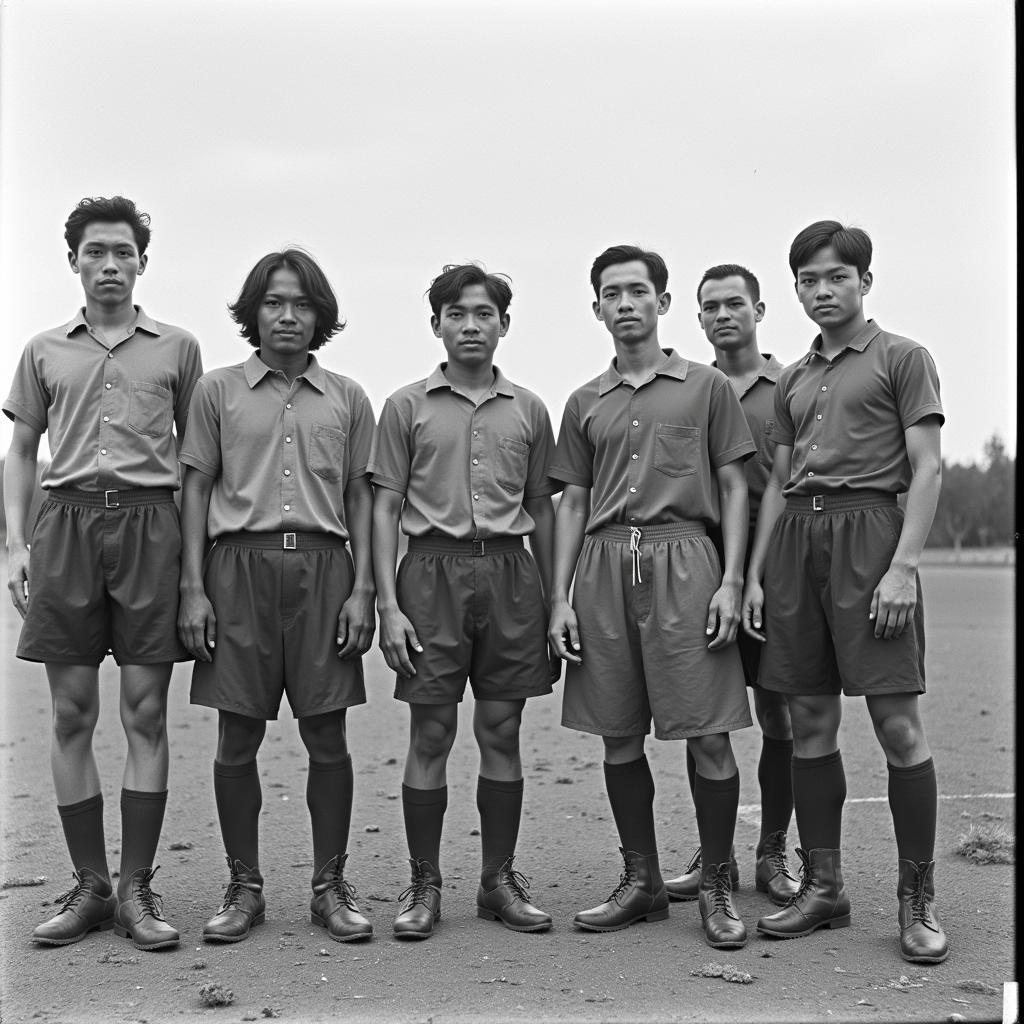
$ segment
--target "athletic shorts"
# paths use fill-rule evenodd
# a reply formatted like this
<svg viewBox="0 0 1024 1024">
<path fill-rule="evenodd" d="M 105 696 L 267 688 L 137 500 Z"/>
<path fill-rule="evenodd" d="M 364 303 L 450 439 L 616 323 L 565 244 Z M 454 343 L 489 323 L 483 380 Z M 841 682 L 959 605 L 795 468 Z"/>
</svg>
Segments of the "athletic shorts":
<svg viewBox="0 0 1024 1024">
<path fill-rule="evenodd" d="M 758 682 L 764 688 L 793 695 L 859 695 L 924 692 L 924 617 L 920 579 L 917 583 L 917 604 L 914 619 L 897 639 L 876 639 L 869 613 L 874 590 L 890 566 L 902 529 L 903 515 L 893 495 L 873 493 L 790 499 L 773 529 L 764 575 L 764 625 L 766 640 Z M 814 511 L 814 501 L 824 508 Z"/>
<path fill-rule="evenodd" d="M 110 652 L 118 664 L 159 664 L 190 659 L 177 634 L 181 542 L 179 514 L 170 489 L 150 488 L 103 492 L 51 490 L 41 506 L 31 538 L 28 608 L 16 654 L 27 661 L 98 666 Z"/>
<path fill-rule="evenodd" d="M 476 700 L 517 700 L 551 692 L 553 679 L 547 643 L 547 609 L 537 568 L 521 537 L 503 537 L 474 542 L 435 537 L 413 537 L 397 572 L 398 604 L 412 624 L 424 651 L 409 653 L 417 675 L 408 679 L 397 676 L 394 698 L 414 704 L 445 704 L 461 702 L 468 677 Z"/>
<path fill-rule="evenodd" d="M 361 658 L 339 659 L 337 642 L 339 614 L 353 587 L 354 569 L 344 540 L 324 533 L 233 533 L 218 538 L 207 556 L 204 578 L 206 592 L 216 615 L 216 639 L 212 662 L 195 662 L 190 697 L 192 703 L 259 719 L 276 720 L 284 692 L 295 718 L 308 717 L 366 703 Z"/>
<path fill-rule="evenodd" d="M 609 737 L 646 735 L 653 721 L 657 739 L 682 739 L 734 731 L 752 724 L 739 656 L 735 644 L 710 652 L 705 632 L 709 602 L 722 583 L 718 557 L 702 522 L 682 522 L 641 527 L 639 542 L 631 544 L 631 528 L 613 524 L 585 538 L 575 575 L 572 597 L 582 643 L 582 665 L 567 664 L 561 722 L 566 727 Z"/>
</svg>

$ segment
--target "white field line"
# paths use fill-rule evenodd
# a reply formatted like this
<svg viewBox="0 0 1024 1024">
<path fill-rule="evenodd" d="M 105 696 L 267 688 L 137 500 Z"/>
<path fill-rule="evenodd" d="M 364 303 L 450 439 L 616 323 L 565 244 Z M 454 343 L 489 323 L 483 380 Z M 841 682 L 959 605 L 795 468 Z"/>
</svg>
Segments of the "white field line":
<svg viewBox="0 0 1024 1024">
<path fill-rule="evenodd" d="M 938 800 L 1008 799 L 1015 799 L 1016 793 L 990 793 L 964 794 L 938 794 Z M 756 817 L 759 821 L 761 808 L 759 804 L 747 804 L 738 806 L 738 815 L 749 818 Z M 847 798 L 844 805 L 866 803 L 888 803 L 888 796 L 874 796 L 858 798 Z"/>
</svg>

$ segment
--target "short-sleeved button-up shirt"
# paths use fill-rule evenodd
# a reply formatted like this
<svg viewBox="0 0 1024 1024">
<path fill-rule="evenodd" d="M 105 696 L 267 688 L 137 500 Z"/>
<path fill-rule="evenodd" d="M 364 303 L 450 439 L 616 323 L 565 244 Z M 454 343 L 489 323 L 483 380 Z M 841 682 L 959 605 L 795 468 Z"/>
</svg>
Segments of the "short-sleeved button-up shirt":
<svg viewBox="0 0 1024 1024">
<path fill-rule="evenodd" d="M 280 531 L 325 532 L 348 539 L 344 502 L 346 482 L 366 474 L 374 427 L 372 408 L 362 388 L 351 379 L 324 369 L 312 355 L 305 371 L 290 382 L 282 372 L 270 369 L 255 352 L 245 363 L 211 370 L 196 385 L 180 461 L 214 478 L 207 527 L 211 538 L 233 531 L 275 532 Z"/>
<path fill-rule="evenodd" d="M 51 460 L 42 477 L 42 487 L 95 490 L 180 486 L 175 436 L 182 437 L 193 389 L 203 370 L 197 339 L 180 328 L 152 320 L 139 306 L 136 321 L 119 339 L 109 343 L 93 332 L 82 311 L 67 324 L 38 334 L 26 345 L 2 411 L 12 419 L 20 419 L 41 433 L 48 432 Z"/>
<path fill-rule="evenodd" d="M 532 534 L 535 522 L 522 506 L 525 500 L 551 495 L 559 489 L 546 475 L 554 448 L 554 437 L 547 410 L 537 395 L 508 381 L 496 366 L 493 387 L 476 404 L 447 380 L 442 363 L 429 377 L 400 389 L 387 399 L 378 425 L 370 467 L 374 485 L 397 491 L 405 497 L 401 520 L 403 532 L 411 537 L 437 533 L 458 540 L 477 540 L 500 536 L 518 536 Z"/>
<path fill-rule="evenodd" d="M 716 524 L 720 517 L 718 493 L 713 471 L 726 463 L 749 457 L 756 450 L 740 404 L 725 374 L 709 366 L 685 360 L 672 350 L 665 350 L 666 361 L 636 389 L 618 373 L 614 361 L 602 374 L 572 393 L 565 407 L 553 465 L 549 471 L 555 479 L 591 489 L 591 510 L 586 532 L 592 533 L 608 524 L 641 525 L 693 520 Z"/>
<path fill-rule="evenodd" d="M 927 350 L 912 340 L 885 332 L 872 319 L 831 361 L 820 353 L 821 337 L 817 336 L 808 354 L 782 371 L 775 395 L 775 443 L 793 447 L 791 475 L 783 490 L 785 497 L 833 493 L 839 490 L 874 490 L 897 494 L 907 491 L 912 475 L 904 437 L 906 428 L 933 414 L 944 422 L 937 371 Z"/>
<path fill-rule="evenodd" d="M 755 523 L 761 500 L 770 476 L 775 446 L 774 431 L 774 393 L 783 365 L 771 354 L 763 354 L 764 358 L 756 376 L 748 381 L 743 391 L 737 393 L 755 445 L 757 450 L 755 456 L 747 460 L 744 465 L 748 488 L 749 511 L 751 527 Z M 717 368 L 717 363 L 710 364 Z"/>
</svg>

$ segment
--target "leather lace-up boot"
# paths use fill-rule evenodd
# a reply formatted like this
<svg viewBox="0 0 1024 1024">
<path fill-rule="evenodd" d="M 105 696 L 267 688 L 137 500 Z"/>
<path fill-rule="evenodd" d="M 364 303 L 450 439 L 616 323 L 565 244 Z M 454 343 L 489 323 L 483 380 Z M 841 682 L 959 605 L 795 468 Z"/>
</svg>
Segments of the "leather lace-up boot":
<svg viewBox="0 0 1024 1024">
<path fill-rule="evenodd" d="M 368 939 L 372 936 L 372 925 L 362 913 L 355 901 L 356 890 L 344 877 L 344 868 L 348 854 L 334 856 L 312 879 L 313 895 L 310 905 L 312 923 L 326 928 L 332 940 L 340 942 L 358 941 Z"/>
<path fill-rule="evenodd" d="M 821 927 L 836 928 L 847 927 L 851 923 L 850 904 L 844 888 L 841 871 L 840 850 L 816 849 L 806 853 L 798 847 L 796 852 L 802 863 L 799 889 L 788 905 L 781 910 L 758 921 L 757 930 L 762 934 L 785 939 L 805 936 Z"/>
<path fill-rule="evenodd" d="M 252 927 L 263 923 L 265 919 L 265 901 L 263 893 L 263 878 L 258 868 L 248 866 L 240 860 L 227 857 L 230 874 L 230 880 L 225 890 L 221 906 L 216 914 L 203 927 L 203 938 L 208 941 L 231 943 L 241 941 L 248 937 Z"/>
<path fill-rule="evenodd" d="M 700 889 L 698 899 L 706 943 L 713 948 L 742 948 L 747 942 L 746 929 L 732 901 L 731 870 L 728 861 L 715 865 L 702 866 Z"/>
<path fill-rule="evenodd" d="M 76 885 L 56 898 L 55 903 L 61 904 L 61 909 L 55 916 L 37 926 L 32 933 L 33 942 L 50 945 L 66 945 L 80 941 L 91 930 L 106 930 L 113 927 L 117 902 L 112 892 L 110 882 L 87 867 L 73 873 Z"/>
<path fill-rule="evenodd" d="M 666 919 L 669 915 L 669 900 L 660 872 L 657 854 L 643 855 L 619 848 L 624 860 L 624 869 L 618 884 L 605 902 L 596 907 L 577 913 L 574 919 L 575 926 L 588 930 L 605 932 L 620 930 L 640 921 L 654 922 Z"/>
<path fill-rule="evenodd" d="M 513 858 L 509 857 L 500 867 L 497 885 L 488 891 L 481 882 L 477 896 L 477 916 L 490 921 L 500 920 L 503 925 L 511 930 L 523 932 L 537 932 L 549 929 L 552 924 L 552 918 L 529 902 L 529 882 L 521 873 L 512 869 Z"/>
<path fill-rule="evenodd" d="M 755 879 L 755 890 L 767 893 L 774 904 L 781 907 L 786 906 L 799 890 L 799 882 L 790 874 L 786 857 L 786 832 L 777 831 L 770 834 L 760 843 L 756 852 Z"/>
<path fill-rule="evenodd" d="M 118 936 L 130 938 L 136 948 L 147 951 L 177 945 L 180 939 L 179 932 L 164 920 L 161 896 L 152 890 L 151 881 L 158 868 L 139 868 L 129 876 L 127 898 L 121 899 L 119 891 L 117 907 L 114 918 L 114 931 Z"/>
<path fill-rule="evenodd" d="M 666 890 L 671 900 L 680 901 L 692 901 L 698 898 L 701 876 L 701 849 L 698 847 L 686 869 L 682 875 L 665 881 Z M 734 848 L 730 857 L 730 879 L 733 890 L 738 889 L 739 879 L 739 871 Z"/>
<path fill-rule="evenodd" d="M 394 922 L 393 931 L 396 938 L 417 940 L 429 938 L 440 919 L 440 875 L 436 868 L 426 860 L 409 859 L 412 875 L 411 884 L 398 896 L 403 905 Z"/>
<path fill-rule="evenodd" d="M 949 951 L 948 941 L 935 913 L 934 871 L 935 861 L 918 863 L 900 858 L 897 895 L 899 903 L 900 946 L 901 956 L 909 962 L 940 963 L 948 957 Z"/>
</svg>

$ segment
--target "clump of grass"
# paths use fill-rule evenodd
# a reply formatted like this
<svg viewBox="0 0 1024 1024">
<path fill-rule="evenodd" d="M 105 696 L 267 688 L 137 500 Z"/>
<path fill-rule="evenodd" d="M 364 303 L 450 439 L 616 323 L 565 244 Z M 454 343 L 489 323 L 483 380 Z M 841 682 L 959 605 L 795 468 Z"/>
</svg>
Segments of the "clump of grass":
<svg viewBox="0 0 1024 1024">
<path fill-rule="evenodd" d="M 976 864 L 1015 864 L 1015 843 L 1013 835 L 1001 824 L 988 824 L 980 826 L 972 824 L 966 832 L 960 834 L 955 852 Z"/>
</svg>

